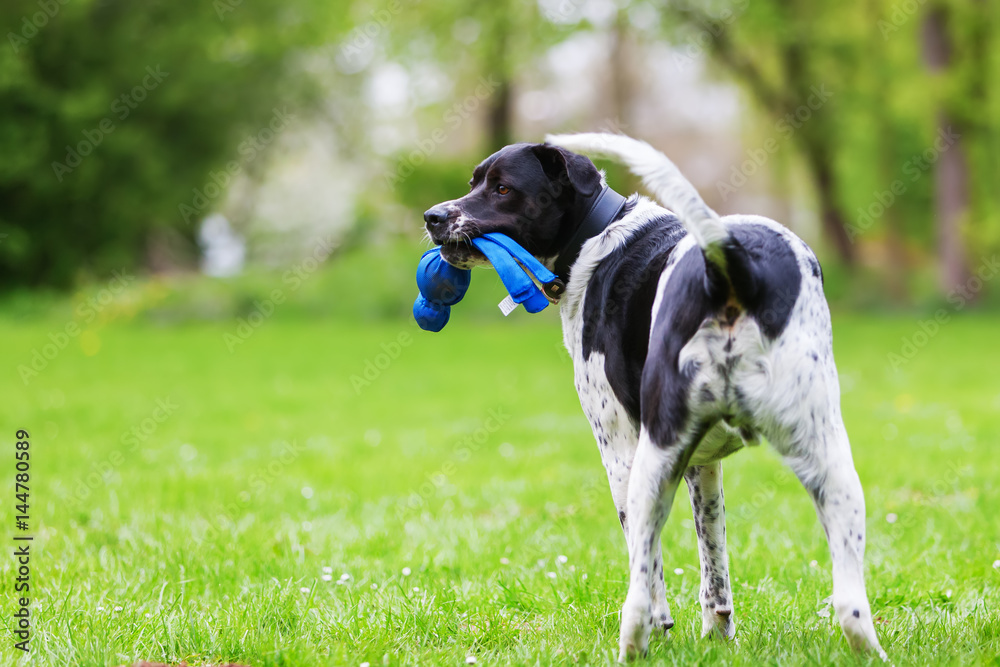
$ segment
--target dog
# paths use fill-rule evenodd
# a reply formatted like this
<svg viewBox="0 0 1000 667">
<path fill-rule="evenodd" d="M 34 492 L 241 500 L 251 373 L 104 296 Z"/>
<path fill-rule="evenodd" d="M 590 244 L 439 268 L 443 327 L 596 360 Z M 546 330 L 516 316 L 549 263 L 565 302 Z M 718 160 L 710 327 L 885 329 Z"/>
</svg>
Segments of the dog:
<svg viewBox="0 0 1000 667">
<path fill-rule="evenodd" d="M 426 230 L 446 261 L 462 269 L 487 263 L 468 240 L 495 231 L 513 238 L 561 277 L 546 295 L 559 304 L 565 345 L 573 360 L 576 389 L 601 453 L 629 553 L 629 586 L 621 614 L 619 661 L 645 654 L 653 627 L 668 631 L 674 624 L 666 599 L 660 536 L 682 477 L 688 486 L 698 539 L 701 575 L 702 634 L 734 639 L 735 619 L 725 542 L 725 518 L 721 459 L 766 438 L 793 470 L 810 495 L 827 536 L 833 567 L 833 603 L 844 635 L 853 649 L 885 655 L 876 636 L 864 581 L 865 503 L 841 414 L 839 382 L 832 351 L 832 332 L 821 267 L 812 250 L 787 228 L 763 216 L 715 214 L 667 157 L 642 141 L 615 134 L 548 135 L 544 144 L 510 144 L 475 167 L 468 195 L 433 206 L 424 215 Z M 602 155 L 625 164 L 655 197 L 655 201 L 636 194 L 626 199 L 609 188 L 593 162 L 582 154 Z"/>
</svg>

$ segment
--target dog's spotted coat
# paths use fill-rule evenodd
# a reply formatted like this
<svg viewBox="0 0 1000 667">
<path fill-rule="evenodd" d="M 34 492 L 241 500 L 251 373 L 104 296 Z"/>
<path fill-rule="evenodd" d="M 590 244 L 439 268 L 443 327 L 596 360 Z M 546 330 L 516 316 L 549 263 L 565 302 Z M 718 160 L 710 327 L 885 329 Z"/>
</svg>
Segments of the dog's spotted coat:
<svg viewBox="0 0 1000 667">
<path fill-rule="evenodd" d="M 755 216 L 716 216 L 666 158 L 641 142 L 617 135 L 566 135 L 548 140 L 573 151 L 605 153 L 626 163 L 682 219 L 648 199 L 633 195 L 615 221 L 583 245 L 560 303 L 565 345 L 573 358 L 576 388 L 601 454 L 629 553 L 630 581 L 621 619 L 620 660 L 645 652 L 653 627 L 668 629 L 674 624 L 665 596 L 660 535 L 682 477 L 688 485 L 699 546 L 703 634 L 734 638 L 735 616 L 727 562 L 721 459 L 765 437 L 789 464 L 812 497 L 828 539 L 833 565 L 833 603 L 850 645 L 884 655 L 876 637 L 863 579 L 865 515 L 863 494 L 840 413 L 838 377 L 833 358 L 830 316 L 823 293 L 821 269 L 812 251 L 790 231 L 771 220 Z M 491 231 L 505 232 L 541 259 L 554 261 L 603 183 L 589 159 L 552 146 L 520 144 L 502 150 L 477 166 L 469 196 L 436 206 L 425 214 L 429 231 L 448 261 L 463 267 L 483 262 L 461 239 Z"/>
</svg>

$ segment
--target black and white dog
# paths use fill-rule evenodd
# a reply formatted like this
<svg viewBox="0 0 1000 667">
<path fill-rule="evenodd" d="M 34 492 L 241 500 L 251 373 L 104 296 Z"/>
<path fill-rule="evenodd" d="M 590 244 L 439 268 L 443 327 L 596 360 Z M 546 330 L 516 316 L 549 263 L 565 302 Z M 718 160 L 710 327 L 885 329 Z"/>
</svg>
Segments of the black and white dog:
<svg viewBox="0 0 1000 667">
<path fill-rule="evenodd" d="M 467 240 L 488 232 L 504 232 L 557 272 L 563 280 L 546 291 L 549 298 L 560 303 L 565 342 L 574 362 L 576 388 L 600 450 L 629 550 L 630 582 L 621 617 L 620 660 L 645 652 L 653 626 L 668 629 L 674 625 L 665 596 L 660 535 L 682 477 L 688 485 L 699 544 L 703 633 L 734 637 L 735 621 L 726 550 L 721 459 L 765 437 L 779 452 L 811 495 L 828 539 L 833 567 L 833 602 L 847 640 L 856 649 L 883 653 L 876 636 L 864 585 L 865 504 L 841 415 L 838 377 L 832 353 L 831 320 L 823 292 L 821 268 L 810 248 L 789 230 L 768 218 L 744 215 L 720 217 L 709 208 L 669 159 L 645 143 L 618 134 L 549 135 L 546 143 L 509 145 L 475 167 L 467 196 L 436 205 L 425 213 L 426 228 L 448 262 L 465 269 L 487 261 Z M 626 199 L 608 188 L 592 161 L 577 153 L 601 154 L 625 163 L 668 210 L 638 194 Z"/>
</svg>

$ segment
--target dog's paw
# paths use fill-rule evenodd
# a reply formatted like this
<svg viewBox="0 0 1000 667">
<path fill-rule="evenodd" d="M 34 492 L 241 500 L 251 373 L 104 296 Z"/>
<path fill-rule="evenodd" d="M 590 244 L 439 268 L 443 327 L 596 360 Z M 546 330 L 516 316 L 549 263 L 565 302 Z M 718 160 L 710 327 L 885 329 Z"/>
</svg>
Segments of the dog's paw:
<svg viewBox="0 0 1000 667">
<path fill-rule="evenodd" d="M 713 637 L 728 640 L 735 641 L 735 618 L 732 608 L 728 607 L 716 607 L 711 609 L 706 609 L 703 614 L 703 621 L 702 638 Z"/>
<path fill-rule="evenodd" d="M 619 663 L 626 663 L 640 657 L 644 657 L 648 652 L 647 648 L 640 649 L 637 645 L 631 642 L 628 642 L 621 645 L 618 660 Z"/>
<path fill-rule="evenodd" d="M 654 633 L 657 633 L 665 637 L 669 637 L 669 631 L 674 627 L 675 623 L 672 617 L 667 613 L 654 614 L 649 621 Z"/>
<path fill-rule="evenodd" d="M 650 601 L 639 596 L 634 597 L 630 595 L 626 597 L 625 603 L 622 609 L 619 645 L 619 662 L 624 662 L 646 654 L 652 626 L 650 622 L 651 616 Z"/>
</svg>

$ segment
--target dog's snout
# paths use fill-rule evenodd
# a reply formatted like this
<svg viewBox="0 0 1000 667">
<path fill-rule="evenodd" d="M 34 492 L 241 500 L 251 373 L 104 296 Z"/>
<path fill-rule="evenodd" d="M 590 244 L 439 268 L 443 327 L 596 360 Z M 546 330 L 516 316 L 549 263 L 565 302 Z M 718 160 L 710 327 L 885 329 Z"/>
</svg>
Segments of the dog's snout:
<svg viewBox="0 0 1000 667">
<path fill-rule="evenodd" d="M 448 222 L 449 214 L 446 208 L 442 205 L 438 205 L 427 210 L 424 214 L 424 219 L 428 226 L 440 226 Z"/>
</svg>

